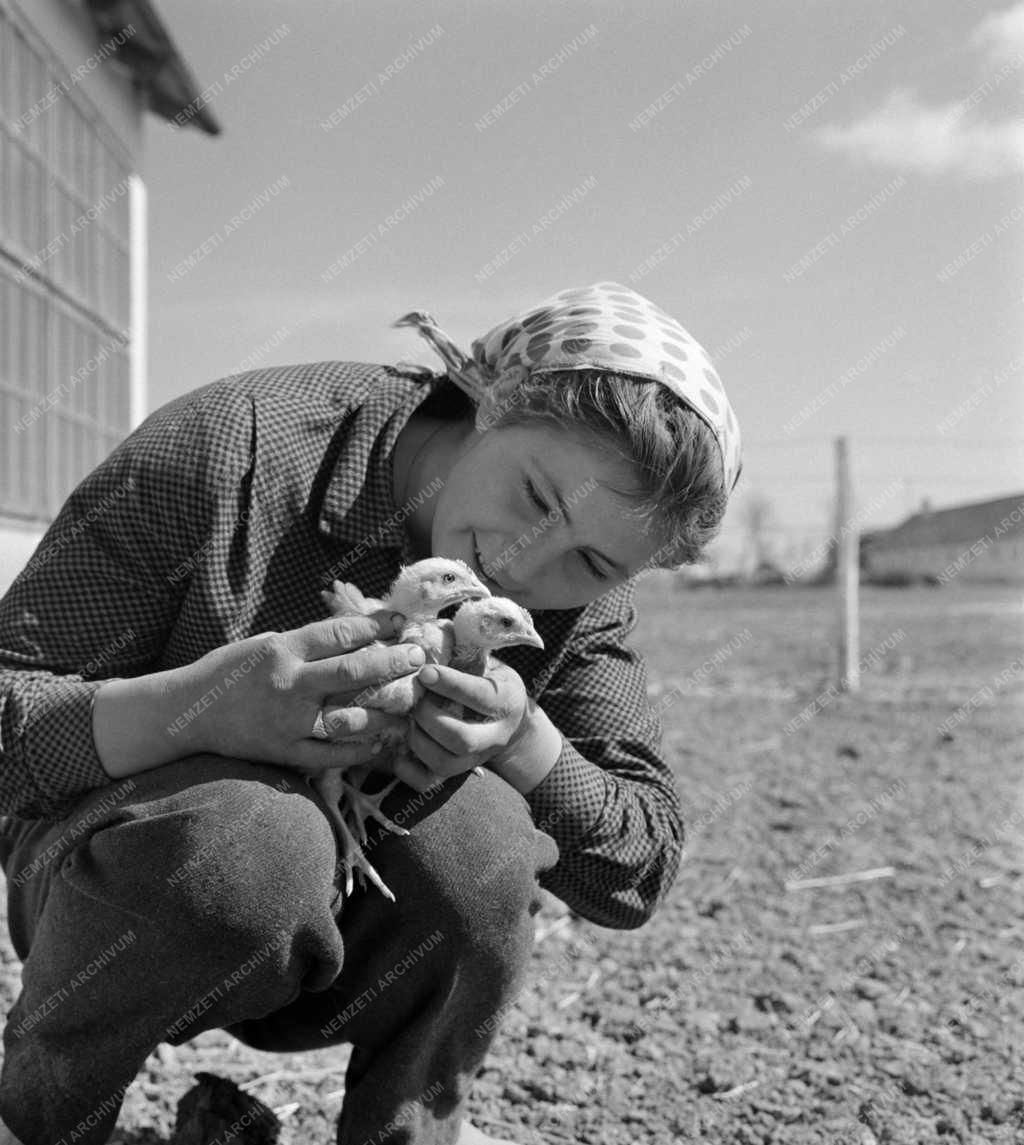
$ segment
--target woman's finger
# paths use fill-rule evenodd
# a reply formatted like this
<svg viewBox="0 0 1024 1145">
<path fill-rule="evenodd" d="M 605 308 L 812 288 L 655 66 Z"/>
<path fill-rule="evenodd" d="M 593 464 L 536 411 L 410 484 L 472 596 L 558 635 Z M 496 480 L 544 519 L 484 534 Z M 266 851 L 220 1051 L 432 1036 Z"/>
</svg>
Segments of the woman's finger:
<svg viewBox="0 0 1024 1145">
<path fill-rule="evenodd" d="M 320 773 L 333 768 L 345 768 L 374 762 L 379 751 L 373 743 L 357 741 L 338 743 L 314 739 L 299 740 L 289 749 L 287 763 L 280 764 L 292 770 L 314 773 Z"/>
<path fill-rule="evenodd" d="M 416 706 L 412 714 L 410 733 L 418 729 L 446 751 L 456 755 L 460 755 L 477 747 L 476 743 L 469 742 L 472 729 L 467 727 L 463 717 L 459 712 L 443 709 L 430 697 L 424 697 Z"/>
<path fill-rule="evenodd" d="M 399 742 L 404 738 L 408 719 L 371 708 L 325 705 L 323 709 L 323 723 L 332 740 L 336 742 L 355 736 L 365 737 L 377 733 L 381 741 Z"/>
<path fill-rule="evenodd" d="M 426 768 L 437 778 L 446 779 L 471 769 L 489 758 L 490 752 L 467 747 L 460 743 L 453 750 L 439 742 L 417 725 L 413 725 L 408 734 L 408 745 L 410 750 Z"/>
<path fill-rule="evenodd" d="M 493 715 L 497 698 L 497 684 L 488 677 L 472 675 L 447 666 L 437 665 L 429 665 L 418 673 L 417 681 L 434 694 L 463 704 L 482 715 Z"/>
<path fill-rule="evenodd" d="M 419 761 L 411 758 L 403 752 L 402 757 L 394 762 L 394 775 L 404 783 L 418 792 L 425 792 L 440 784 L 444 780 Z"/>
<path fill-rule="evenodd" d="M 320 659 L 301 665 L 296 672 L 296 687 L 306 695 L 316 697 L 343 695 L 354 696 L 380 684 L 413 672 L 423 665 L 425 656 L 422 648 L 409 643 L 385 646 L 371 645 L 343 655 Z"/>
<path fill-rule="evenodd" d="M 338 656 L 364 646 L 375 640 L 387 641 L 394 638 L 398 632 L 388 613 L 377 612 L 367 616 L 343 616 L 327 618 L 283 634 L 289 649 L 303 661 L 315 661 Z"/>
</svg>

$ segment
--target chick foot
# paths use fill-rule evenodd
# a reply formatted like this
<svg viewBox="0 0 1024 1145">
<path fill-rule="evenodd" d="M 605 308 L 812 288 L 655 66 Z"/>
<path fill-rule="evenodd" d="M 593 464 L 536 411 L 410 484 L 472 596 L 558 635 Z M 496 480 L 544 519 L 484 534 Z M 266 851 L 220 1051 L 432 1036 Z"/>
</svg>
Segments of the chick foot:
<svg viewBox="0 0 1024 1145">
<path fill-rule="evenodd" d="M 402 836 L 408 835 L 409 831 L 395 823 L 385 815 L 382 809 L 383 802 L 399 783 L 399 779 L 394 778 L 380 791 L 371 795 L 363 791 L 361 787 L 345 780 L 341 780 L 342 800 L 345 805 L 344 813 L 350 824 L 355 828 L 361 845 L 369 841 L 365 823 L 371 818 L 393 833 Z"/>
<path fill-rule="evenodd" d="M 351 896 L 354 886 L 354 874 L 359 873 L 361 887 L 365 887 L 367 879 L 392 902 L 395 898 L 361 848 L 369 840 L 365 822 L 371 818 L 393 833 L 399 835 L 409 835 L 408 831 L 396 824 L 384 814 L 380 804 L 400 781 L 394 779 L 379 792 L 371 795 L 362 790 L 361 783 L 365 781 L 365 776 L 360 776 L 358 783 L 347 780 L 338 770 L 333 769 L 313 779 L 313 785 L 326 803 L 328 815 L 335 827 L 341 850 L 340 862 L 345 872 L 345 895 Z"/>
<path fill-rule="evenodd" d="M 351 897 L 354 889 L 354 874 L 359 873 L 361 889 L 365 888 L 367 878 L 389 901 L 396 901 L 395 896 L 366 857 L 359 842 L 351 831 L 342 814 L 334 812 L 331 816 L 338 830 L 341 841 L 341 864 L 345 872 L 345 897 Z"/>
</svg>

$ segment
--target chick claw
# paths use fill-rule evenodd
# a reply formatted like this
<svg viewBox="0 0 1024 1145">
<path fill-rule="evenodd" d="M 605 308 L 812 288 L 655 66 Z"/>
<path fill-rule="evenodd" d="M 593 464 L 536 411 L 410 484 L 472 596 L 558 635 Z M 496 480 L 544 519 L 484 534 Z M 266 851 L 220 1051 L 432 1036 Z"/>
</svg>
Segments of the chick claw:
<svg viewBox="0 0 1024 1145">
<path fill-rule="evenodd" d="M 384 896 L 392 902 L 396 901 L 393 893 L 383 881 L 374 867 L 366 858 L 360 845 L 349 829 L 342 816 L 338 815 L 334 819 L 340 830 L 342 841 L 342 852 L 341 863 L 345 871 L 345 897 L 351 897 L 354 887 L 353 872 L 359 873 L 361 890 L 366 887 L 364 876 L 379 889 Z"/>
<path fill-rule="evenodd" d="M 326 803 L 329 817 L 336 828 L 341 844 L 341 864 L 344 868 L 346 877 L 346 896 L 351 896 L 353 888 L 353 871 L 360 874 L 360 887 L 365 887 L 364 874 L 390 901 L 395 901 L 395 897 L 364 854 L 361 846 L 369 840 L 365 820 L 372 818 L 396 835 L 409 835 L 408 831 L 392 821 L 383 813 L 381 805 L 399 781 L 395 778 L 379 792 L 371 795 L 362 791 L 361 786 L 347 780 L 333 770 L 314 779 L 314 785 Z"/>
<path fill-rule="evenodd" d="M 372 795 L 368 794 L 351 783 L 343 782 L 343 797 L 347 805 L 347 814 L 358 824 L 359 843 L 364 844 L 369 840 L 365 822 L 371 818 L 393 833 L 402 836 L 409 836 L 409 831 L 395 823 L 383 813 L 382 806 L 383 801 L 394 789 L 400 781 L 396 777 L 380 791 Z"/>
</svg>

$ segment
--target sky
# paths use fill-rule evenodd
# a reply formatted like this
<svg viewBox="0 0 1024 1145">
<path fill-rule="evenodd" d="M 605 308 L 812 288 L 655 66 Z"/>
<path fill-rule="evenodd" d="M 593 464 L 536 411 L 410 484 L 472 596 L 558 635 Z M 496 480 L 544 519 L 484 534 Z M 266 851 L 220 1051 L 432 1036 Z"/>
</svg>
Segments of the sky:
<svg viewBox="0 0 1024 1145">
<path fill-rule="evenodd" d="M 391 323 L 410 309 L 427 309 L 463 347 L 508 317 L 566 287 L 610 279 L 631 286 L 674 315 L 713 355 L 744 434 L 744 471 L 718 547 L 720 561 L 742 552 L 750 503 L 767 500 L 778 559 L 791 562 L 826 536 L 832 523 L 834 440 L 849 438 L 856 519 L 865 528 L 893 525 L 928 500 L 936 508 L 1024 492 L 1024 120 L 1024 3 L 876 0 L 652 0 L 636 7 L 596 0 L 345 4 L 324 0 L 158 0 L 157 6 L 224 130 L 218 138 L 147 116 L 144 170 L 149 192 L 149 407 L 239 369 L 329 359 L 438 365 L 426 345 Z"/>
</svg>

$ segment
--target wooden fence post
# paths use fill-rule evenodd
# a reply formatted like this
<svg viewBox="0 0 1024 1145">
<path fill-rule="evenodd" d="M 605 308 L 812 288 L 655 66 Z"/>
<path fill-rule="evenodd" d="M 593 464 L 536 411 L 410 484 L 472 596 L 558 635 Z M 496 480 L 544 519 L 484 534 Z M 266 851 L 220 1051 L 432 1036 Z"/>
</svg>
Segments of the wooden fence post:
<svg viewBox="0 0 1024 1145">
<path fill-rule="evenodd" d="M 860 690 L 859 656 L 859 529 L 853 513 L 853 502 L 847 441 L 844 436 L 836 439 L 836 532 L 839 623 L 838 660 L 838 686 L 853 693 Z"/>
</svg>

